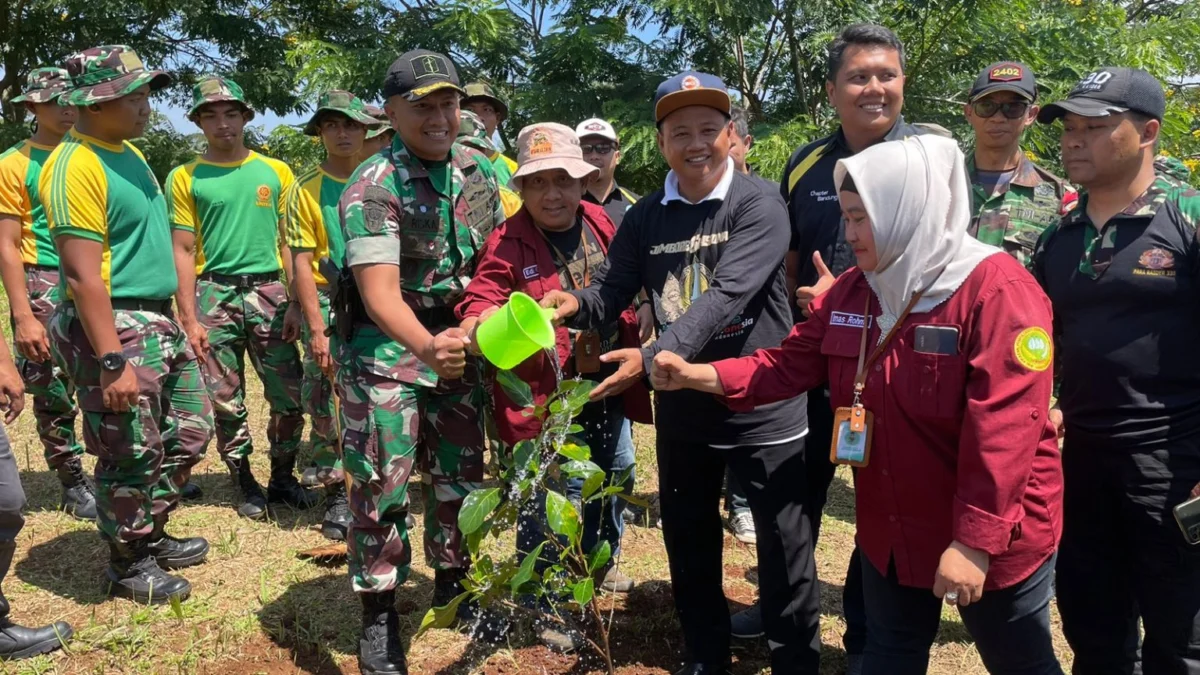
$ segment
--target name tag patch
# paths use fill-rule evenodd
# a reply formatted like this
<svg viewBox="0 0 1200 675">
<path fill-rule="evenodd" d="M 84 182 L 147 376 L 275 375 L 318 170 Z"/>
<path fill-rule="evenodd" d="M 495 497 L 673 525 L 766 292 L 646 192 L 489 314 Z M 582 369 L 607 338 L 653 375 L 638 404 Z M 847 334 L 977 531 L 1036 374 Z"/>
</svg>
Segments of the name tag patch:
<svg viewBox="0 0 1200 675">
<path fill-rule="evenodd" d="M 528 280 L 536 278 L 538 274 L 538 267 L 534 264 L 523 269 L 523 273 L 524 279 Z"/>
<path fill-rule="evenodd" d="M 836 311 L 831 313 L 830 322 L 830 326 L 841 326 L 862 329 L 864 325 L 869 326 L 869 317 L 866 318 L 862 315 Z"/>
</svg>

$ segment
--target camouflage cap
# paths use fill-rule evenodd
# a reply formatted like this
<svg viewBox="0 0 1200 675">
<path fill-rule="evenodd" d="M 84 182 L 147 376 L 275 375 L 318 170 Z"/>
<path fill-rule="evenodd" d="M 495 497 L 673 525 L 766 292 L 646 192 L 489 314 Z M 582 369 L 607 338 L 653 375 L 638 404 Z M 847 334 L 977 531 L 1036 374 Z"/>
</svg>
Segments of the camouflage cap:
<svg viewBox="0 0 1200 675">
<path fill-rule="evenodd" d="M 502 119 L 506 118 L 508 114 L 508 106 L 495 92 L 491 86 L 483 82 L 474 82 L 469 84 L 464 88 L 465 96 L 461 104 L 465 106 L 473 101 L 485 101 L 492 104 L 496 111 Z"/>
<path fill-rule="evenodd" d="M 460 126 L 457 138 L 458 143 L 483 151 L 490 156 L 499 151 L 486 133 L 485 127 L 479 116 L 470 111 L 463 109 L 460 113 Z"/>
<path fill-rule="evenodd" d="M 187 115 L 188 119 L 195 121 L 197 115 L 201 107 L 210 103 L 227 102 L 239 103 L 249 114 L 248 121 L 254 119 L 256 113 L 253 108 L 246 103 L 243 90 L 237 83 L 230 79 L 215 75 L 211 75 L 203 78 L 193 86 L 193 104 Z"/>
<path fill-rule="evenodd" d="M 26 102 L 31 103 L 53 103 L 61 95 L 71 88 L 71 77 L 65 69 L 56 67 L 39 67 L 31 71 L 27 78 L 27 84 L 22 94 L 11 99 L 12 103 Z"/>
<path fill-rule="evenodd" d="M 366 113 L 376 120 L 380 122 L 380 126 L 368 130 L 367 137 L 368 140 L 393 131 L 390 125 L 390 121 L 385 110 L 378 106 L 367 104 L 365 108 Z"/>
<path fill-rule="evenodd" d="M 162 71 L 146 69 L 141 59 L 133 49 L 124 45 L 109 45 L 89 49 L 73 54 L 67 58 L 64 65 L 72 79 L 72 89 L 62 95 L 60 100 L 63 105 L 85 106 L 127 96 L 146 84 L 152 91 L 164 88 L 172 82 L 172 76 Z"/>
<path fill-rule="evenodd" d="M 348 91 L 340 90 L 331 90 L 320 95 L 316 110 L 304 127 L 304 134 L 312 136 L 319 135 L 320 131 L 318 124 L 324 112 L 333 112 L 343 115 L 353 121 L 363 125 L 370 129 L 375 129 L 382 123 L 368 113 L 367 107 L 358 97 Z"/>
</svg>

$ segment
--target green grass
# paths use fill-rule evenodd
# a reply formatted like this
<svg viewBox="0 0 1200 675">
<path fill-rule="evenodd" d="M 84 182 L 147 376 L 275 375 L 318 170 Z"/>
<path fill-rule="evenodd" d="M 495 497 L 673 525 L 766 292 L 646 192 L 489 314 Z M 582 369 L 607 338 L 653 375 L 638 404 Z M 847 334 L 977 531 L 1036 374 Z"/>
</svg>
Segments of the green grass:
<svg viewBox="0 0 1200 675">
<path fill-rule="evenodd" d="M 192 598 L 181 605 L 150 608 L 105 599 L 100 580 L 108 556 L 93 527 L 56 511 L 60 487 L 46 468 L 29 409 L 9 431 L 28 498 L 26 528 L 19 534 L 17 557 L 3 588 L 12 605 L 12 619 L 28 625 L 66 619 L 77 631 L 67 650 L 25 661 L 0 664 L 0 673 L 355 673 L 360 605 L 351 590 L 344 566 L 322 566 L 297 559 L 297 552 L 325 543 L 317 530 L 321 508 L 303 514 L 281 508 L 274 521 L 257 523 L 236 517 L 228 475 L 212 448 L 193 476 L 206 493 L 200 503 L 182 507 L 173 515 L 170 530 L 177 535 L 206 536 L 213 546 L 207 564 L 183 571 L 194 587 Z M 659 530 L 636 525 L 627 531 L 621 568 L 640 583 L 630 598 L 617 600 L 613 637 L 618 673 L 671 673 L 679 664 L 681 640 L 673 614 L 666 557 Z M 455 631 L 435 630 L 409 646 L 412 674 L 549 674 L 598 672 L 598 660 L 549 653 L 525 630 L 516 630 L 501 647 L 481 647 Z M 840 590 L 853 540 L 853 499 L 848 473 L 839 473 L 834 485 L 817 555 L 822 587 L 823 674 L 842 673 Z M 941 674 L 972 675 L 985 672 L 958 616 L 947 610 L 929 672 Z M 405 643 L 416 630 L 432 594 L 432 572 L 422 563 L 419 517 L 412 576 L 397 594 Z M 754 600 L 754 550 L 726 535 L 724 585 L 733 612 Z M 258 381 L 251 377 L 249 404 L 255 447 L 253 469 L 264 483 L 268 472 L 265 434 L 267 411 Z M 652 428 L 636 429 L 638 493 L 649 497 L 657 483 Z M 762 643 L 735 643 L 736 674 L 767 672 L 766 648 Z M 1059 646 L 1064 665 L 1070 662 L 1060 636 Z M 0 311 L 7 313 L 7 301 L 0 296 Z"/>
</svg>

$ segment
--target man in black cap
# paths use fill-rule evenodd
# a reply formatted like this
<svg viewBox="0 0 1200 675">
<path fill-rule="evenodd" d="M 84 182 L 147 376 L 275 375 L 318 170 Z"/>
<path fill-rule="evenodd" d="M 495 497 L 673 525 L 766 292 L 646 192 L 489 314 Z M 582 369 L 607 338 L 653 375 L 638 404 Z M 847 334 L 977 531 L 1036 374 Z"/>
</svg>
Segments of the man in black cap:
<svg viewBox="0 0 1200 675">
<path fill-rule="evenodd" d="M 1032 70 L 1023 63 L 1007 61 L 991 64 L 981 72 L 971 90 L 964 112 L 975 133 L 975 149 L 967 158 L 968 175 L 972 185 L 973 217 L 970 233 L 982 242 L 1004 249 L 1027 266 L 1034 246 L 1043 231 L 1056 222 L 1073 203 L 1077 194 L 1064 181 L 1032 162 L 1021 148 L 1023 131 L 1035 122 L 1039 109 L 1036 104 L 1037 88 Z"/>
<path fill-rule="evenodd" d="M 479 364 L 465 353 L 466 340 L 453 311 L 475 271 L 475 260 L 490 232 L 505 220 L 493 166 L 481 152 L 455 142 L 460 126 L 460 88 L 455 65 L 446 55 L 419 49 L 402 55 L 390 66 L 383 89 L 388 115 L 397 136 L 392 145 L 363 162 L 351 177 L 338 205 L 345 242 L 345 266 L 353 275 L 340 281 L 360 302 L 343 295 L 335 303 L 335 321 L 340 339 L 336 377 L 343 413 L 343 469 L 351 480 L 348 489 L 352 520 L 347 537 L 351 582 L 363 603 L 363 631 L 358 654 L 362 673 L 407 673 L 399 632 L 394 590 L 409 577 L 411 554 L 407 537 L 408 485 L 414 467 L 420 471 L 425 510 L 424 546 L 427 564 L 434 569 L 433 606 L 445 606 L 462 592 L 469 561 L 458 518 L 465 496 L 482 485 L 484 441 Z M 464 601 L 458 615 L 469 623 L 475 608 Z M 480 621 L 483 630 L 496 622 Z"/>
<path fill-rule="evenodd" d="M 650 296 L 659 339 L 646 348 L 612 351 L 600 360 L 619 364 L 618 372 L 593 390 L 593 399 L 615 394 L 647 374 L 655 355 L 663 350 L 687 354 L 690 361 L 705 362 L 745 355 L 779 344 L 793 325 L 782 262 L 789 236 L 785 208 L 775 191 L 736 170 L 729 155 L 733 134 L 728 91 L 719 77 L 687 71 L 660 84 L 655 99 L 658 147 L 671 168 L 663 188 L 637 202 L 628 212 L 611 245 L 607 261 L 586 290 L 548 293 L 542 304 L 556 307 L 556 321 L 569 319 L 572 328 L 588 329 L 612 322 L 644 287 Z M 675 603 L 685 637 L 687 663 L 677 675 L 716 675 L 730 672 L 730 619 L 722 587 L 720 493 L 727 464 L 744 486 L 759 534 L 757 549 L 765 629 L 770 642 L 773 673 L 817 673 L 819 664 L 819 604 L 805 499 L 805 400 L 801 397 L 737 414 L 710 396 L 675 390 L 658 394 L 656 420 L 661 508 Z"/>
<path fill-rule="evenodd" d="M 1032 269 L 1052 301 L 1062 383 L 1058 403 L 1065 419 L 1064 474 L 1064 530 L 1057 566 L 1057 596 L 1065 635 L 1075 654 L 1074 674 L 1131 673 L 1193 675 L 1200 672 L 1200 548 L 1188 546 L 1171 510 L 1200 489 L 1200 351 L 1195 347 L 1200 330 L 1200 245 L 1195 234 L 1200 217 L 1200 192 L 1155 174 L 1154 158 L 1165 108 L 1164 88 L 1146 71 L 1106 66 L 1087 75 L 1064 100 L 1045 107 L 1037 117 L 1043 124 L 1062 119 L 1062 153 L 1069 180 L 1083 187 L 1078 206 L 1042 236 L 1035 250 Z M 1139 617 L 1144 634 L 1139 655 Z"/>
</svg>

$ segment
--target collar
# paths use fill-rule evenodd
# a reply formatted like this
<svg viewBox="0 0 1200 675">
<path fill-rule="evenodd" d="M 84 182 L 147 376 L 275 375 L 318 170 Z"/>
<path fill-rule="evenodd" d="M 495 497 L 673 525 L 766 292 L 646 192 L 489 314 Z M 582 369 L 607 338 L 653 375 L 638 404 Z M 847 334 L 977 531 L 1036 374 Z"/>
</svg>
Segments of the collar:
<svg viewBox="0 0 1200 675">
<path fill-rule="evenodd" d="M 696 204 L 711 200 L 724 201 L 727 196 L 736 171 L 731 158 L 727 158 L 722 178 L 710 193 L 696 202 L 690 202 L 679 193 L 679 186 L 677 174 L 672 169 L 667 175 L 664 185 L 664 195 L 660 203 L 666 205 L 673 201 L 681 201 L 687 204 Z"/>
<path fill-rule="evenodd" d="M 1036 165 L 1022 152 L 1017 166 L 1008 184 L 1029 188 L 1033 188 L 1045 182 Z M 969 179 L 972 185 L 978 185 L 978 171 L 975 161 L 975 153 L 971 152 L 967 157 L 966 164 Z"/>
<path fill-rule="evenodd" d="M 897 118 L 895 123 L 885 136 L 876 143 L 897 140 L 901 140 L 915 133 L 905 121 L 902 114 Z M 831 145 L 839 146 L 843 150 L 848 153 L 853 154 L 846 139 L 843 128 L 839 125 L 831 140 Z"/>
<path fill-rule="evenodd" d="M 124 152 L 125 148 L 124 142 L 118 145 L 115 145 L 83 133 L 73 127 L 69 132 L 70 136 L 88 144 L 94 145 L 114 153 L 119 153 Z"/>
<path fill-rule="evenodd" d="M 612 189 L 606 195 L 603 200 L 598 200 L 587 190 L 584 191 L 583 200 L 595 204 L 606 205 L 615 200 L 624 200 L 624 195 L 618 183 L 614 180 Z"/>
<path fill-rule="evenodd" d="M 1147 190 L 1122 211 L 1110 218 L 1109 222 L 1121 218 L 1152 218 L 1167 201 L 1170 193 L 1176 186 L 1166 178 L 1156 174 L 1155 180 Z M 1085 223 L 1092 224 L 1087 214 L 1087 204 L 1088 196 L 1087 192 L 1080 192 L 1078 203 L 1065 217 L 1063 223 L 1063 227 Z"/>
</svg>

